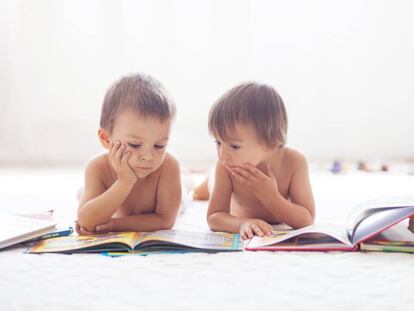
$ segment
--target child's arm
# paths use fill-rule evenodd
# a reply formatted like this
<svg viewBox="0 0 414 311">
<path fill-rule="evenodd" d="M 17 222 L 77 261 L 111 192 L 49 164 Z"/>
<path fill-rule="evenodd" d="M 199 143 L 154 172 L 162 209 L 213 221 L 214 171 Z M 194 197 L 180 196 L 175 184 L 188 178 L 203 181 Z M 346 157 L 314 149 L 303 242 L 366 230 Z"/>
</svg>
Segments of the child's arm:
<svg viewBox="0 0 414 311">
<path fill-rule="evenodd" d="M 290 200 L 285 199 L 278 191 L 277 181 L 269 165 L 265 174 L 261 171 L 252 165 L 247 164 L 242 168 L 235 168 L 235 178 L 248 187 L 250 187 L 257 197 L 268 210 L 273 214 L 282 222 L 294 228 L 300 228 L 313 224 L 315 213 L 314 201 L 309 178 L 308 167 L 305 157 L 300 154 L 295 154 L 293 160 L 293 171 L 290 183 L 290 188 L 289 192 Z"/>
<path fill-rule="evenodd" d="M 271 226 L 262 220 L 237 217 L 230 214 L 230 206 L 232 191 L 232 182 L 228 171 L 219 161 L 216 166 L 215 175 L 215 182 L 213 191 L 210 199 L 207 216 L 208 225 L 212 231 L 223 231 L 235 233 L 241 232 L 242 238 L 252 237 L 254 232 L 259 235 L 264 233 L 269 234 L 271 233 Z"/>
<path fill-rule="evenodd" d="M 98 233 L 103 233 L 113 231 L 136 231 L 140 232 L 162 230 L 171 229 L 176 221 L 177 214 L 179 210 L 181 202 L 181 191 L 180 170 L 178 161 L 170 156 L 164 161 L 158 184 L 157 192 L 156 207 L 154 213 L 150 213 L 138 215 L 134 215 L 111 219 L 106 223 L 97 227 Z"/>
<path fill-rule="evenodd" d="M 94 159 L 88 165 L 85 172 L 85 189 L 79 205 L 78 214 L 78 220 L 80 227 L 84 228 L 88 231 L 92 232 L 96 231 L 96 226 L 108 222 L 129 194 L 137 178 L 135 174 L 129 166 L 128 161 L 130 154 L 125 153 L 125 146 L 121 146 L 118 144 L 112 147 L 109 156 L 112 165 L 118 176 L 118 179 L 107 191 L 102 181 L 102 173 L 105 168 L 101 158 Z"/>
</svg>

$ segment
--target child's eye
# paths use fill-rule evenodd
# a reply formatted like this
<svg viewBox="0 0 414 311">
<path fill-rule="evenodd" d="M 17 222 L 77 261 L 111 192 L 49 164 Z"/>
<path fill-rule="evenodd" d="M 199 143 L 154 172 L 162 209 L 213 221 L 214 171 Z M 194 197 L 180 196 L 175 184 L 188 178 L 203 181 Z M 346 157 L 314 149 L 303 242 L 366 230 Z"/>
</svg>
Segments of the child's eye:
<svg viewBox="0 0 414 311">
<path fill-rule="evenodd" d="M 240 146 L 238 145 L 230 145 L 232 149 L 236 150 L 240 149 Z"/>
<path fill-rule="evenodd" d="M 140 147 L 142 145 L 138 144 L 134 144 L 128 143 L 128 146 L 134 149 L 136 149 Z"/>
<path fill-rule="evenodd" d="M 215 141 L 215 143 L 217 146 L 221 146 L 221 143 L 219 141 Z"/>
<path fill-rule="evenodd" d="M 161 149 L 165 148 L 165 145 L 155 145 L 153 146 L 157 149 Z"/>
</svg>

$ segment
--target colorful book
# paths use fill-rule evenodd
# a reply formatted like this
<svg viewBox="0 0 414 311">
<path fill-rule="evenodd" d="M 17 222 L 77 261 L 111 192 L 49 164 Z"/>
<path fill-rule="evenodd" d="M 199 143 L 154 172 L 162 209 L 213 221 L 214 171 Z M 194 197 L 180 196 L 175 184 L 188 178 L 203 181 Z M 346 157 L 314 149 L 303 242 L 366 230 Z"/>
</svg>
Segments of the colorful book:
<svg viewBox="0 0 414 311">
<path fill-rule="evenodd" d="M 353 208 L 348 216 L 347 226 L 339 226 L 327 224 L 318 224 L 295 230 L 290 230 L 274 231 L 272 236 L 264 237 L 255 236 L 246 243 L 245 250 L 286 250 L 293 251 L 297 250 L 322 251 L 332 250 L 349 251 L 354 251 L 358 249 L 360 244 L 372 238 L 387 229 L 407 218 L 414 215 L 414 197 L 405 197 L 403 198 L 392 198 L 382 199 L 365 202 Z"/>
<path fill-rule="evenodd" d="M 74 231 L 73 227 L 69 226 L 67 227 L 59 227 L 52 231 L 40 236 L 35 238 L 28 241 L 26 242 L 36 242 L 42 240 L 53 238 L 66 236 L 71 235 Z"/>
<path fill-rule="evenodd" d="M 40 241 L 27 251 L 29 253 L 75 253 L 98 252 L 120 252 L 143 251 L 154 251 L 154 252 L 179 250 L 196 251 L 216 252 L 227 251 L 240 251 L 242 248 L 239 235 L 235 234 L 216 232 L 192 232 L 176 230 L 159 230 L 159 231 L 143 233 L 135 232 L 120 232 L 87 236 L 71 236 L 48 239 Z"/>
<path fill-rule="evenodd" d="M 55 222 L 47 220 L 38 219 L 22 216 L 6 214 L 0 214 L 0 249 L 32 239 L 43 235 L 55 230 Z"/>
<path fill-rule="evenodd" d="M 414 253 L 414 233 L 408 229 L 408 221 L 404 220 L 396 225 L 391 227 L 372 238 L 365 241 L 360 244 L 360 249 L 366 251 L 398 252 Z"/>
</svg>

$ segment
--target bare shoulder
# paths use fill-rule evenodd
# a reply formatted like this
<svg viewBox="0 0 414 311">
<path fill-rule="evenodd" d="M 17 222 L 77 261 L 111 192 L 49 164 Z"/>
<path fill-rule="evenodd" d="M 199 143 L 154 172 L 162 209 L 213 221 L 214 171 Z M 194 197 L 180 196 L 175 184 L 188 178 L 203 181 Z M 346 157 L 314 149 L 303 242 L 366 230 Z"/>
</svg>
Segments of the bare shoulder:
<svg viewBox="0 0 414 311">
<path fill-rule="evenodd" d="M 108 159 L 108 155 L 106 153 L 102 153 L 95 156 L 90 159 L 89 160 L 86 166 L 85 173 L 89 175 L 90 174 L 103 176 L 108 169 L 109 167 Z"/>
<path fill-rule="evenodd" d="M 308 164 L 308 163 L 307 159 L 303 153 L 298 150 L 294 148 L 289 146 L 285 146 L 280 150 L 282 153 L 282 160 L 283 164 L 293 170 L 303 168 L 307 168 Z"/>
<path fill-rule="evenodd" d="M 161 167 L 161 175 L 176 174 L 180 172 L 180 165 L 178 160 L 176 156 L 169 152 L 167 152 L 165 158 Z"/>
</svg>

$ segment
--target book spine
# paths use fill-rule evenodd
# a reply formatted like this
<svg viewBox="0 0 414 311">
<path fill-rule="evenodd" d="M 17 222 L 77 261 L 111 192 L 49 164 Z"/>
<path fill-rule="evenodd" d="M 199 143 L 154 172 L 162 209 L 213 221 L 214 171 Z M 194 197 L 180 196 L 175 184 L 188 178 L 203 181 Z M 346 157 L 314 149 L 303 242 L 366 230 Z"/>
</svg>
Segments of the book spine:
<svg viewBox="0 0 414 311">
<path fill-rule="evenodd" d="M 74 228 L 70 227 L 68 229 L 60 231 L 48 233 L 41 236 L 36 239 L 37 240 L 41 240 L 58 237 L 67 236 L 73 233 L 73 229 Z"/>
</svg>

